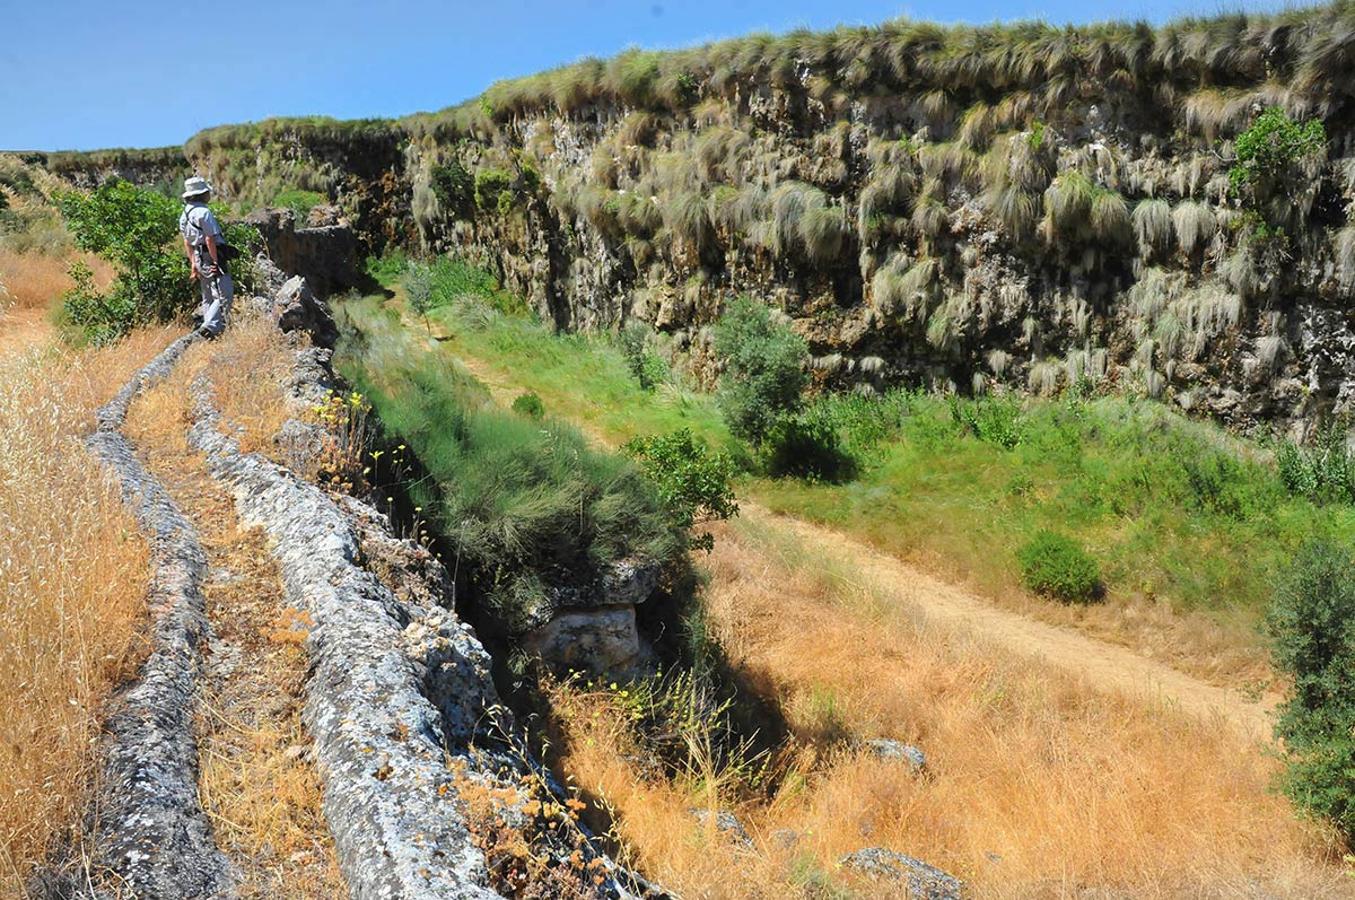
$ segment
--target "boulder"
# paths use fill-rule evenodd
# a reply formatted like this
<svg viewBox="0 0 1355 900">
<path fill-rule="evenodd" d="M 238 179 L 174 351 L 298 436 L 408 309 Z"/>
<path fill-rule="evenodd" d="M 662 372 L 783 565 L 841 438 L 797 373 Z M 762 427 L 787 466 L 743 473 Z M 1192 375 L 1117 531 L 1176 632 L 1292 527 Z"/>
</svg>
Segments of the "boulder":
<svg viewBox="0 0 1355 900">
<path fill-rule="evenodd" d="M 841 866 L 875 878 L 906 883 L 909 897 L 919 900 L 960 900 L 962 893 L 962 884 L 958 879 L 939 869 L 913 857 L 883 848 L 864 848 L 842 858 Z"/>
<path fill-rule="evenodd" d="M 715 830 L 737 843 L 746 846 L 752 846 L 752 841 L 742 824 L 734 814 L 726 810 L 713 811 L 708 809 L 694 808 L 689 811 L 694 819 L 704 826 L 709 826 L 713 823 Z"/>
<path fill-rule="evenodd" d="M 357 266 L 358 245 L 354 231 L 346 224 L 336 224 L 310 228 L 297 228 L 294 211 L 288 209 L 263 209 L 250 214 L 245 221 L 258 229 L 270 258 L 277 267 L 286 273 L 305 276 L 314 291 L 321 297 L 359 285 L 360 276 Z"/>
<path fill-rule="evenodd" d="M 275 310 L 279 327 L 283 332 L 302 331 L 309 333 L 314 343 L 319 346 L 332 347 L 338 339 L 338 330 L 327 304 L 316 297 L 305 278 L 298 275 L 288 279 L 277 293 Z"/>
<path fill-rule="evenodd" d="M 872 739 L 865 742 L 865 747 L 872 755 L 881 760 L 902 762 L 907 765 L 914 774 L 923 774 L 926 769 L 926 757 L 922 750 L 915 746 L 891 739 Z"/>
<path fill-rule="evenodd" d="M 583 672 L 590 676 L 609 675 L 615 676 L 633 672 L 639 667 L 647 654 L 638 634 L 634 605 L 561 611 L 544 624 L 526 634 L 522 641 L 527 650 L 540 656 L 552 669 L 562 672 L 571 670 Z"/>
</svg>

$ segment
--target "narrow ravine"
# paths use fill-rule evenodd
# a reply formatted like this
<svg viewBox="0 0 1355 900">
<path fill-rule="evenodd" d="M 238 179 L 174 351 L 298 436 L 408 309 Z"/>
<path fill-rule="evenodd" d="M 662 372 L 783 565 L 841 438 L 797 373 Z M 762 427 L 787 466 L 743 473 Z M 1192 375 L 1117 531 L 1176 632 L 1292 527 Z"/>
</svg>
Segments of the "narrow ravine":
<svg viewBox="0 0 1355 900">
<path fill-rule="evenodd" d="M 1245 738 L 1267 740 L 1270 734 L 1270 713 L 1276 698 L 1246 697 L 1239 692 L 1216 686 L 1121 646 L 1069 629 L 1034 619 L 988 602 L 960 585 L 948 583 L 915 566 L 871 548 L 860 541 L 817 523 L 772 512 L 749 498 L 739 498 L 743 516 L 791 532 L 811 546 L 820 546 L 840 557 L 863 578 L 882 588 L 897 602 L 944 623 L 972 628 L 993 644 L 1027 656 L 1037 657 L 1087 679 L 1100 688 L 1122 692 L 1208 719 L 1217 716 L 1236 727 Z M 520 390 L 490 361 L 458 352 L 454 358 L 488 389 L 498 404 L 507 407 Z M 586 422 L 577 420 L 572 423 L 599 446 L 612 447 L 612 442 Z M 451 353 L 446 344 L 439 344 L 439 352 Z M 407 322 L 417 335 L 417 323 Z"/>
</svg>

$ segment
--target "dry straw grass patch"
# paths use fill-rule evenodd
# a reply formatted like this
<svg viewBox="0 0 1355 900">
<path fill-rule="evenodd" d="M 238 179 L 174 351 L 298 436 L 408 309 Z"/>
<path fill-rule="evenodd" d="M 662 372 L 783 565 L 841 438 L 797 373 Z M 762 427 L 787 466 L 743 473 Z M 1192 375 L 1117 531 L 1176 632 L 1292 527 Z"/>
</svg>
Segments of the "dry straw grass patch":
<svg viewBox="0 0 1355 900">
<path fill-rule="evenodd" d="M 109 689 L 134 671 L 142 644 L 139 634 L 147 576 L 147 547 L 111 480 L 87 452 L 82 441 L 92 427 L 94 410 L 171 338 L 157 329 L 137 334 L 115 347 L 78 353 L 34 345 L 0 355 L 0 596 L 0 733 L 0 894 L 21 893 L 21 878 L 76 818 L 92 776 L 99 719 Z"/>
<path fill-rule="evenodd" d="M 75 286 L 68 273 L 69 266 L 77 259 L 86 263 L 94 273 L 94 284 L 101 289 L 106 289 L 113 282 L 114 274 L 111 264 L 89 253 L 53 255 L 36 252 L 18 252 L 0 246 L 0 304 L 6 301 L 21 309 L 45 309 L 55 304 L 64 293 Z"/>
<path fill-rule="evenodd" d="M 1145 897 L 1355 896 L 1333 836 L 1296 818 L 1294 810 L 1270 789 L 1275 761 L 1223 722 L 1202 722 L 1147 699 L 1102 693 L 1041 661 L 1010 655 L 973 633 L 940 627 L 894 605 L 840 560 L 824 556 L 776 529 L 738 521 L 721 527 L 709 566 L 708 614 L 711 627 L 734 667 L 782 705 L 798 756 L 772 796 L 736 807 L 753 843 L 747 848 L 696 822 L 687 811 L 702 799 L 679 786 L 645 777 L 628 765 L 623 723 L 595 710 L 563 708 L 565 766 L 584 790 L 613 807 L 614 829 L 658 880 L 686 895 L 708 897 L 774 896 L 841 889 L 862 897 L 901 895 L 901 888 L 860 880 L 836 866 L 843 854 L 878 845 L 922 858 L 957 875 L 980 897 L 1062 897 L 1089 891 Z M 915 743 L 928 753 L 927 777 L 855 749 L 859 740 L 884 736 Z"/>
</svg>

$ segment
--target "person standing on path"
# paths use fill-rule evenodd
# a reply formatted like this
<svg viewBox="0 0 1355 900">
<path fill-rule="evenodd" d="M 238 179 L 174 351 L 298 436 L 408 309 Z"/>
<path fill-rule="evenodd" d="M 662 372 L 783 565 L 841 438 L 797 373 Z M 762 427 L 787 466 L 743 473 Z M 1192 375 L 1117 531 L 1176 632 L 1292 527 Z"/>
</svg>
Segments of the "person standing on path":
<svg viewBox="0 0 1355 900">
<path fill-rule="evenodd" d="M 200 282 L 202 303 L 201 308 L 202 324 L 199 332 L 206 337 L 218 337 L 224 329 L 233 298 L 233 283 L 227 268 L 224 234 L 215 216 L 207 205 L 212 189 L 203 177 L 195 176 L 186 179 L 182 196 L 186 206 L 178 223 L 192 271 L 192 278 Z"/>
</svg>

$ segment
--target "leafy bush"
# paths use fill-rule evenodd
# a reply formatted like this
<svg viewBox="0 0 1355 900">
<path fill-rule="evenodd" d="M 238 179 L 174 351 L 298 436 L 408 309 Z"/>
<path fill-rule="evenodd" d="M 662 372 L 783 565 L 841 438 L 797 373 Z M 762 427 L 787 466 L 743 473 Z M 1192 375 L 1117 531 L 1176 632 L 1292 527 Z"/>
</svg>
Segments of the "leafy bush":
<svg viewBox="0 0 1355 900">
<path fill-rule="evenodd" d="M 115 179 L 87 194 L 71 192 L 58 196 L 59 207 L 80 248 L 110 259 L 119 273 L 107 302 L 96 302 L 85 294 L 75 295 L 75 303 L 67 303 L 67 315 L 74 324 L 87 328 L 89 336 L 105 340 L 117 337 L 139 323 L 152 320 L 166 321 L 187 307 L 192 297 L 189 267 L 180 246 L 172 244 L 178 237 L 179 204 L 164 195 Z"/>
<path fill-rule="evenodd" d="M 765 469 L 774 477 L 797 477 L 812 481 L 836 483 L 849 480 L 855 475 L 856 467 L 854 458 L 843 450 L 839 436 L 831 421 L 822 416 L 808 415 L 787 415 L 776 420 L 769 430 L 762 445 Z"/>
<path fill-rule="evenodd" d="M 273 198 L 272 206 L 289 209 L 295 212 L 298 219 L 304 224 L 313 208 L 326 203 L 328 198 L 319 192 L 296 189 L 288 189 L 280 192 Z"/>
<path fill-rule="evenodd" d="M 454 159 L 442 164 L 433 166 L 430 173 L 431 187 L 443 209 L 458 217 L 466 215 L 473 211 L 476 201 L 476 181 L 464 167 Z"/>
<path fill-rule="evenodd" d="M 807 376 L 805 368 L 809 353 L 805 341 L 786 324 L 774 321 L 768 307 L 749 298 L 739 298 L 715 325 L 715 351 L 724 364 L 717 400 L 732 433 L 757 445 L 761 443 L 775 421 L 800 409 Z"/>
<path fill-rule="evenodd" d="M 1016 552 L 1023 582 L 1032 592 L 1068 602 L 1086 603 L 1099 598 L 1103 591 L 1099 568 L 1095 560 L 1073 539 L 1051 531 L 1041 530 Z"/>
<path fill-rule="evenodd" d="M 1293 166 L 1305 159 L 1321 153 L 1325 146 L 1327 137 L 1322 120 L 1315 118 L 1300 123 L 1293 121 L 1280 107 L 1271 107 L 1260 114 L 1252 126 L 1238 136 L 1235 143 L 1236 161 L 1229 171 L 1229 182 L 1235 194 L 1244 194 L 1264 183 L 1280 181 L 1290 175 Z"/>
<path fill-rule="evenodd" d="M 667 368 L 662 359 L 648 349 L 649 329 L 642 323 L 633 320 L 623 328 L 619 335 L 619 343 L 628 367 L 643 390 L 653 390 L 667 376 Z"/>
<path fill-rule="evenodd" d="M 510 207 L 512 202 L 512 193 L 511 189 L 512 177 L 508 171 L 496 168 L 488 168 L 476 171 L 474 182 L 474 192 L 477 205 L 482 210 L 498 209 L 501 211 L 504 204 L 503 197 L 507 196 Z"/>
<path fill-rule="evenodd" d="M 1293 685 L 1276 724 L 1276 736 L 1282 739 L 1288 765 L 1281 784 L 1298 807 L 1334 822 L 1348 840 L 1355 837 L 1355 683 L 1355 561 L 1347 547 L 1324 541 L 1306 544 L 1280 581 L 1266 619 L 1276 666 L 1293 678 Z"/>
<path fill-rule="evenodd" d="M 979 439 L 1010 450 L 1018 446 L 1022 439 L 1022 411 L 1019 402 L 1011 398 L 978 400 L 967 402 L 952 396 L 950 404 L 952 418 L 962 431 L 972 434 Z"/>
<path fill-rule="evenodd" d="M 526 392 L 516 397 L 510 407 L 514 412 L 527 418 L 540 419 L 546 414 L 544 404 L 539 396 L 533 392 Z"/>
<path fill-rule="evenodd" d="M 101 293 L 93 286 L 93 272 L 84 261 L 77 261 L 70 266 L 68 273 L 74 282 L 74 286 L 63 296 L 63 313 L 70 322 L 81 325 L 86 340 L 97 346 L 112 342 L 126 332 L 137 319 L 135 304 L 127 292 L 114 290 L 106 294 Z"/>
<path fill-rule="evenodd" d="M 58 195 L 57 203 L 79 247 L 109 259 L 119 273 L 107 297 L 96 296 L 91 283 L 72 271 L 77 287 L 66 296 L 65 313 L 70 322 L 83 328 L 89 339 L 106 343 L 145 321 L 167 321 L 188 308 L 197 292 L 189 278 L 189 265 L 183 253 L 178 230 L 180 204 L 163 194 L 115 179 L 87 194 L 69 192 Z M 259 244 L 257 229 L 242 223 L 223 222 L 225 240 L 243 252 L 231 268 L 238 292 L 251 290 L 254 279 L 251 253 Z"/>
<path fill-rule="evenodd" d="M 1276 454 L 1276 464 L 1282 482 L 1291 494 L 1308 498 L 1316 503 L 1337 502 L 1355 503 L 1355 459 L 1347 449 L 1344 431 L 1333 424 L 1320 429 L 1312 446 L 1305 447 L 1287 440 L 1279 445 Z"/>
<path fill-rule="evenodd" d="M 425 264 L 413 263 L 407 266 L 401 282 L 405 290 L 407 302 L 410 310 L 423 319 L 427 330 L 431 333 L 431 326 L 428 320 L 428 314 L 433 307 L 433 281 L 431 268 Z"/>
<path fill-rule="evenodd" d="M 689 429 L 684 428 L 669 434 L 637 438 L 624 445 L 623 450 L 635 459 L 648 477 L 654 482 L 676 525 L 688 531 L 701 522 L 728 519 L 739 511 L 731 484 L 736 467 L 728 454 L 710 450 L 705 442 L 695 437 Z M 713 548 L 713 536 L 707 532 L 691 537 L 691 546 L 708 551 Z"/>
</svg>

